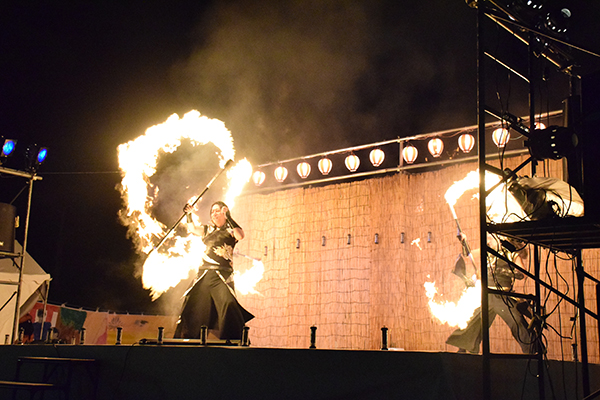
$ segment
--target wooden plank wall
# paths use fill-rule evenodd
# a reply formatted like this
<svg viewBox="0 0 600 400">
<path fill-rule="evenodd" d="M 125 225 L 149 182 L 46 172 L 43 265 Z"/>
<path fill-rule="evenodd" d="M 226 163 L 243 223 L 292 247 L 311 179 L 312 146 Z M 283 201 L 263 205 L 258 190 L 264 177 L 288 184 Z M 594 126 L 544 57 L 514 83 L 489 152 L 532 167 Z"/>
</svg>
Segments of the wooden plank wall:
<svg viewBox="0 0 600 400">
<path fill-rule="evenodd" d="M 456 225 L 444 196 L 451 184 L 477 168 L 473 161 L 422 173 L 403 173 L 358 181 L 240 196 L 234 213 L 248 236 L 235 249 L 264 261 L 265 273 L 255 289 L 260 293 L 240 296 L 240 302 L 257 316 L 249 325 L 252 345 L 270 347 L 288 347 L 307 348 L 310 343 L 310 326 L 317 326 L 317 347 L 331 349 L 378 349 L 381 345 L 381 327 L 389 329 L 389 347 L 417 351 L 457 351 L 444 343 L 454 328 L 439 322 L 430 313 L 424 287 L 424 282 L 435 282 L 441 300 L 456 301 L 465 286 L 451 271 L 460 250 Z M 548 346 L 548 358 L 572 360 L 573 326 L 574 308 L 563 301 L 547 320 L 551 328 L 544 330 Z M 572 295 L 575 291 L 572 262 L 542 251 L 544 277 L 556 287 Z M 462 228 L 473 248 L 478 248 L 478 208 L 474 190 L 461 196 L 455 207 Z M 519 353 L 520 348 L 500 318 L 491 327 L 491 351 Z M 588 317 L 588 345 L 591 362 L 598 362 L 598 325 Z M 600 276 L 598 250 L 584 251 L 585 269 L 593 276 Z M 540 171 L 549 176 L 560 176 L 560 163 L 540 165 Z M 586 292 L 587 306 L 595 312 L 595 286 L 588 282 Z M 517 285 L 516 291 L 533 292 L 533 281 L 526 279 Z M 249 260 L 236 256 L 236 269 L 243 271 L 251 266 Z M 513 168 L 522 161 L 521 157 L 505 159 L 506 167 Z M 554 294 L 546 298 L 547 310 L 552 310 L 558 301 Z M 561 341 L 558 332 L 565 338 Z"/>
</svg>

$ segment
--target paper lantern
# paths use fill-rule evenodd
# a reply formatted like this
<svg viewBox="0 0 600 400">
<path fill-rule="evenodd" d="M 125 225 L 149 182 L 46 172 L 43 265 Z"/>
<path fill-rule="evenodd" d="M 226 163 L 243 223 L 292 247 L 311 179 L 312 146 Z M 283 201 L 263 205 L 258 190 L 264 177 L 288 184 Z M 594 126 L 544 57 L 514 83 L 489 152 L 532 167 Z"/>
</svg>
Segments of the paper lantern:
<svg viewBox="0 0 600 400">
<path fill-rule="evenodd" d="M 383 162 L 385 158 L 385 154 L 381 149 L 377 148 L 378 149 L 373 149 L 370 153 L 369 157 L 370 161 L 374 167 L 376 167 L 380 166 Z"/>
<path fill-rule="evenodd" d="M 444 144 L 442 140 L 438 138 L 432 138 L 428 143 L 428 147 L 429 151 L 433 157 L 437 158 L 438 157 L 442 154 L 444 148 Z"/>
<path fill-rule="evenodd" d="M 360 164 L 360 160 L 356 155 L 352 154 L 351 154 L 346 157 L 345 162 L 346 167 L 347 167 L 350 172 L 355 172 L 358 168 Z"/>
<path fill-rule="evenodd" d="M 297 172 L 299 176 L 303 179 L 307 178 L 309 175 L 311 171 L 311 167 L 309 163 L 305 161 L 301 162 L 297 165 Z"/>
<path fill-rule="evenodd" d="M 507 144 L 510 139 L 510 133 L 508 129 L 501 127 L 496 129 L 495 129 L 492 134 L 492 139 L 498 148 L 503 148 Z"/>
<path fill-rule="evenodd" d="M 282 182 L 287 178 L 288 172 L 287 168 L 283 167 L 284 166 L 280 166 L 275 169 L 274 174 L 276 180 L 281 183 Z"/>
<path fill-rule="evenodd" d="M 322 175 L 328 175 L 330 172 L 332 168 L 332 162 L 328 157 L 324 157 L 319 160 L 318 164 L 318 168 Z"/>
<path fill-rule="evenodd" d="M 265 173 L 259 170 L 257 171 L 255 171 L 252 176 L 253 178 L 253 180 L 256 186 L 259 186 L 263 184 L 265 180 L 266 176 Z"/>
<path fill-rule="evenodd" d="M 411 164 L 417 159 L 418 154 L 418 150 L 413 146 L 409 144 L 402 150 L 402 154 L 403 158 L 406 163 Z"/>
<path fill-rule="evenodd" d="M 469 153 L 473 148 L 475 143 L 475 139 L 474 138 L 471 134 L 465 133 L 460 136 L 458 140 L 458 144 L 461 151 L 465 153 Z"/>
</svg>

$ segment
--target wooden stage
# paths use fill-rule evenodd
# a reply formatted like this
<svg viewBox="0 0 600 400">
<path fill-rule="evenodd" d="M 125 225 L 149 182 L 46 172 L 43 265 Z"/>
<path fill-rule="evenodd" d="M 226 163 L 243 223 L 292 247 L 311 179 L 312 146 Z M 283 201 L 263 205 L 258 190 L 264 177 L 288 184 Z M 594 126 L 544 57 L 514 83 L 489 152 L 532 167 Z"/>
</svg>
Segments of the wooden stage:
<svg viewBox="0 0 600 400">
<path fill-rule="evenodd" d="M 96 399 L 259 399 L 263 400 L 324 399 L 482 399 L 482 357 L 478 355 L 438 352 L 332 350 L 314 349 L 268 348 L 210 345 L 70 345 L 0 345 L 0 380 L 13 380 L 18 357 L 51 357 L 88 358 L 97 360 L 97 386 Z M 492 358 L 492 399 L 538 399 L 538 383 L 534 376 L 538 361 L 521 358 Z M 581 368 L 572 362 L 551 361 L 547 362 L 546 383 L 546 398 L 569 399 L 582 399 L 581 378 Z M 91 398 L 90 381 L 87 371 L 74 371 L 73 381 L 77 383 L 70 398 L 76 399 Z M 600 365 L 590 365 L 591 392 L 597 391 L 600 385 Z M 56 393 L 47 393 L 43 399 L 61 398 Z M 4 391 L 0 398 L 11 398 Z"/>
</svg>

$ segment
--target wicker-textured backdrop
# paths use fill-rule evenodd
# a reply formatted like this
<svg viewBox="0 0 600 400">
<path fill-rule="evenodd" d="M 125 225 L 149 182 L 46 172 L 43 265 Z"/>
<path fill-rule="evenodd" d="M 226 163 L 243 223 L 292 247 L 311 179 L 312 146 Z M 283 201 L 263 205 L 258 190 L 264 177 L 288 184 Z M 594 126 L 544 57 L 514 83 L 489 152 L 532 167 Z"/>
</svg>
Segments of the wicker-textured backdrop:
<svg viewBox="0 0 600 400">
<path fill-rule="evenodd" d="M 262 259 L 265 267 L 264 276 L 255 288 L 260 294 L 239 295 L 241 303 L 257 316 L 249 323 L 252 346 L 307 348 L 310 344 L 310 327 L 317 326 L 316 343 L 318 348 L 341 349 L 378 349 L 381 345 L 381 327 L 388 327 L 388 347 L 416 351 L 457 351 L 444 342 L 454 328 L 440 322 L 430 314 L 424 282 L 434 282 L 439 292 L 436 300 L 457 301 L 465 286 L 451 271 L 461 248 L 456 236 L 457 228 L 444 195 L 453 182 L 460 180 L 477 167 L 473 161 L 431 171 L 416 173 L 403 173 L 351 182 L 276 191 L 266 194 L 250 194 L 239 197 L 234 214 L 247 233 L 236 249 L 245 254 Z M 545 331 L 549 358 L 572 360 L 572 344 L 578 343 L 578 328 L 574 323 L 576 312 L 573 306 L 564 301 L 556 308 L 558 296 L 544 292 L 542 297 L 549 315 Z M 572 262 L 563 254 L 550 254 L 542 249 L 542 278 L 573 298 L 576 289 Z M 460 197 L 455 207 L 462 229 L 468 237 L 472 248 L 478 248 L 478 202 L 475 189 Z M 519 353 L 520 348 L 501 319 L 497 318 L 490 331 L 491 351 Z M 588 318 L 588 351 L 591 362 L 598 362 L 598 328 L 596 322 Z M 599 254 L 597 250 L 585 250 L 583 260 L 586 271 L 596 278 L 599 274 Z M 561 163 L 538 165 L 538 174 L 560 177 Z M 586 285 L 587 307 L 595 312 L 595 287 L 589 281 Z M 526 279 L 517 283 L 515 291 L 533 293 L 533 281 Z M 241 271 L 251 267 L 248 259 L 236 256 L 235 267 Z M 506 158 L 504 167 L 514 167 L 522 161 L 521 157 Z"/>
</svg>

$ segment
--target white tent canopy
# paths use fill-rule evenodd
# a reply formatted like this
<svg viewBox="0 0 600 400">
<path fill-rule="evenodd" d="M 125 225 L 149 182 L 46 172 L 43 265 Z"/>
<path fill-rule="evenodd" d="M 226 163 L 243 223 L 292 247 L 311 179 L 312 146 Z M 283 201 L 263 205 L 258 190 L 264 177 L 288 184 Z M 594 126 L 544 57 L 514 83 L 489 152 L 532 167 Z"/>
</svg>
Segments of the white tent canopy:
<svg viewBox="0 0 600 400">
<path fill-rule="evenodd" d="M 19 257 L 14 259 L 10 258 L 0 258 L 0 337 L 3 344 L 7 335 L 12 336 L 15 317 L 16 299 L 16 292 L 18 287 L 19 277 L 19 267 L 22 259 Z M 48 283 L 51 278 L 27 252 L 24 258 L 24 270 L 22 278 L 20 301 L 20 317 L 28 312 L 33 306 L 47 291 Z M 17 242 L 15 242 L 15 253 L 22 254 L 22 246 Z"/>
</svg>

